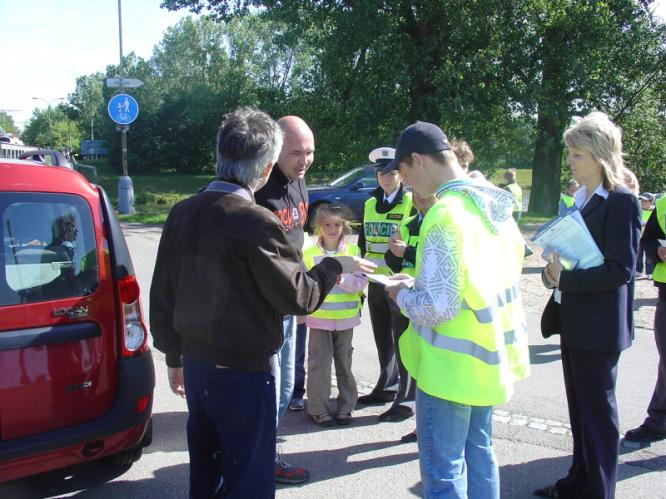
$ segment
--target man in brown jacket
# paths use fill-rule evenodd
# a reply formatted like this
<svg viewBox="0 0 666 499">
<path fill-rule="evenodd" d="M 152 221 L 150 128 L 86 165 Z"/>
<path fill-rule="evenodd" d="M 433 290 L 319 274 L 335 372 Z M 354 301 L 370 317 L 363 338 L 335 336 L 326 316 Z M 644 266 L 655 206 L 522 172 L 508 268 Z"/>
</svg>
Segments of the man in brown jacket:
<svg viewBox="0 0 666 499">
<path fill-rule="evenodd" d="M 282 131 L 267 114 L 253 108 L 241 108 L 225 116 L 217 137 L 217 178 L 202 192 L 175 205 L 167 219 L 159 246 L 150 295 L 150 321 L 155 347 L 166 354 L 169 382 L 173 392 L 186 397 L 189 413 L 187 432 L 190 461 L 190 498 L 226 497 L 265 498 L 274 496 L 275 423 L 276 405 L 274 380 L 270 373 L 269 360 L 282 344 L 282 315 L 306 315 L 316 310 L 341 273 L 357 270 L 372 271 L 372 264 L 357 258 L 326 258 L 306 274 L 296 249 L 289 242 L 277 216 L 256 204 L 253 193 L 265 183 L 279 154 L 282 143 Z"/>
</svg>

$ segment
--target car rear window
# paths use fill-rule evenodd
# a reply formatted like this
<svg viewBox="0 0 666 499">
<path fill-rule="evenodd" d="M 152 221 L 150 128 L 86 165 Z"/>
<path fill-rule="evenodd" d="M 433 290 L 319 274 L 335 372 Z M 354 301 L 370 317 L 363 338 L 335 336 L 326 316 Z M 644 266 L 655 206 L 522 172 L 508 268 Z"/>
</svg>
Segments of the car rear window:
<svg viewBox="0 0 666 499">
<path fill-rule="evenodd" d="M 94 291 L 98 284 L 96 245 L 90 208 L 84 199 L 74 195 L 38 193 L 0 193 L 1 231 L 3 241 L 1 258 L 2 264 L 0 278 L 0 306 L 28 303 L 88 295 Z"/>
</svg>

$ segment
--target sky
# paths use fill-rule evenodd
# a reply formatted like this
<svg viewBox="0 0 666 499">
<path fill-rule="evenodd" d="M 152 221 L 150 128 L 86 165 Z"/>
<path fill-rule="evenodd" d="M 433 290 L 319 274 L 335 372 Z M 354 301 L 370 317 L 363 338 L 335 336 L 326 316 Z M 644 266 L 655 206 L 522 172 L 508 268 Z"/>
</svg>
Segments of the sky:
<svg viewBox="0 0 666 499">
<path fill-rule="evenodd" d="M 119 65 L 118 0 L 0 0 L 0 41 L 3 47 L 2 68 L 0 75 L 0 111 L 5 110 L 11 115 L 16 125 L 22 129 L 31 116 L 34 108 L 46 108 L 46 102 L 31 99 L 37 97 L 48 100 L 66 97 L 74 91 L 77 77 L 105 70 L 108 64 Z M 172 12 L 159 8 L 160 0 L 121 0 L 123 45 L 123 55 L 133 52 L 146 60 L 151 56 L 154 46 L 160 42 L 166 29 L 190 14 L 187 10 Z M 51 106 L 56 106 L 60 101 L 54 100 Z"/>
<path fill-rule="evenodd" d="M 74 91 L 77 77 L 105 70 L 108 64 L 119 64 L 118 13 L 118 0 L 0 0 L 0 41 L 3 48 L 3 61 L 0 79 L 0 111 L 7 111 L 22 130 L 35 107 L 44 108 L 47 103 L 32 98 L 38 97 L 47 101 L 67 96 Z M 123 52 L 125 56 L 133 51 L 145 60 L 151 56 L 154 46 L 160 42 L 166 29 L 191 13 L 185 10 L 170 12 L 159 7 L 161 0 L 121 0 L 122 12 Z M 654 5 L 655 12 L 661 19 L 666 20 L 666 0 L 658 0 Z M 54 100 L 52 106 L 60 101 Z"/>
</svg>

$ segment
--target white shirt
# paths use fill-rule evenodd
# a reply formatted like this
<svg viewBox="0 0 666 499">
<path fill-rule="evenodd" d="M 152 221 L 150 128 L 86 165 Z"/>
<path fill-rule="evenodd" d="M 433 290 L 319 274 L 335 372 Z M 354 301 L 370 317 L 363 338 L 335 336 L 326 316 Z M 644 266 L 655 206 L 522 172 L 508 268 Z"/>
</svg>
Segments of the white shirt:
<svg viewBox="0 0 666 499">
<path fill-rule="evenodd" d="M 400 188 L 398 186 L 398 188 L 389 195 L 388 196 L 385 192 L 384 195 L 384 202 L 388 203 L 389 204 L 393 202 L 396 197 L 398 192 L 399 192 Z"/>
<path fill-rule="evenodd" d="M 587 188 L 583 184 L 574 194 L 574 200 L 575 204 L 579 211 L 582 211 L 584 207 L 592 196 L 588 196 Z M 599 184 L 599 185 L 593 193 L 593 195 L 596 194 L 606 199 L 610 193 L 603 187 L 603 182 Z"/>
</svg>

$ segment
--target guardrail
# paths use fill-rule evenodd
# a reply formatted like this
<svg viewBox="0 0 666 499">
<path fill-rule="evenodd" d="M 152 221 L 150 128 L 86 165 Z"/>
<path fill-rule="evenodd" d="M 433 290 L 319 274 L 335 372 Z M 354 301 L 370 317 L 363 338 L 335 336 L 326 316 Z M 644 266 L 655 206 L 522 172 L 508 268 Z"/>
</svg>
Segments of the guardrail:
<svg viewBox="0 0 666 499">
<path fill-rule="evenodd" d="M 10 158 L 17 159 L 22 153 L 38 149 L 34 146 L 29 146 L 6 143 L 0 142 L 0 158 Z"/>
</svg>

